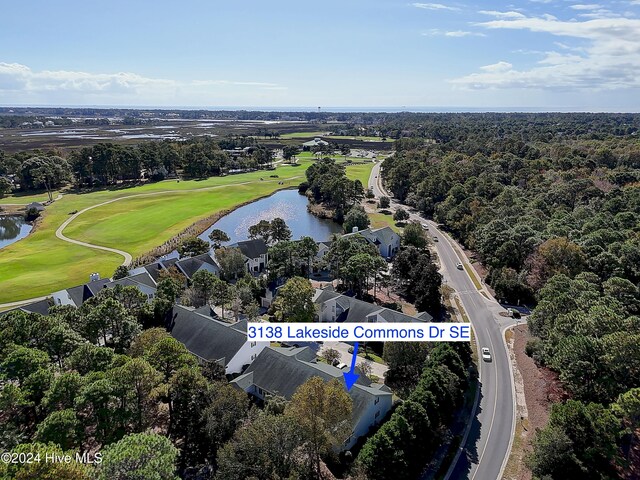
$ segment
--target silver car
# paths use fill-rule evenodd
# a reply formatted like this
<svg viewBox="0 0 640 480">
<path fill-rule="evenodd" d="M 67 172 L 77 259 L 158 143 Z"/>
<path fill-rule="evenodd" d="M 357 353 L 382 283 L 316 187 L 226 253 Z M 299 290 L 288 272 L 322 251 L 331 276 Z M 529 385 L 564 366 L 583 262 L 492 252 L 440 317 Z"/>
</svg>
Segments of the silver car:
<svg viewBox="0 0 640 480">
<path fill-rule="evenodd" d="M 490 362 L 492 361 L 492 357 L 490 351 L 487 347 L 482 347 L 481 352 L 482 360 L 486 362 Z"/>
</svg>

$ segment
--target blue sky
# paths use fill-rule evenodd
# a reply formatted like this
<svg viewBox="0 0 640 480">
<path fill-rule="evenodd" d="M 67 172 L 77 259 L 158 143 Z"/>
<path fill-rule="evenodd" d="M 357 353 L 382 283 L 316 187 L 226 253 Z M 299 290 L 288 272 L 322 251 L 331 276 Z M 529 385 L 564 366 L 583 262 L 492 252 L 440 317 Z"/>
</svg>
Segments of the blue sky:
<svg viewBox="0 0 640 480">
<path fill-rule="evenodd" d="M 0 105 L 64 105 L 215 106 L 270 106 L 437 107 L 516 108 L 640 111 L 640 0 L 620 0 L 597 2 L 554 0 L 524 0 L 509 2 L 406 2 L 387 0 L 260 1 L 256 0 L 109 1 L 37 0 L 4 3 L 0 17 Z"/>
</svg>

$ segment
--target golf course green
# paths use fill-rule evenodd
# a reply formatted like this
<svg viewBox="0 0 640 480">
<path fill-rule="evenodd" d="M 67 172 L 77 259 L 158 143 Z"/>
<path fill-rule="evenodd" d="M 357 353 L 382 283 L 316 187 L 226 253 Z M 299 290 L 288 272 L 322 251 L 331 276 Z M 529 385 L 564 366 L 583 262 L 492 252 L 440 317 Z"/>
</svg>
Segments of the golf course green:
<svg viewBox="0 0 640 480">
<path fill-rule="evenodd" d="M 72 239 L 125 251 L 135 257 L 166 241 L 199 219 L 268 195 L 280 189 L 296 187 L 304 178 L 304 173 L 312 160 L 301 159 L 299 165 L 281 165 L 274 171 L 260 171 L 201 180 L 180 181 L 170 180 L 127 189 L 103 190 L 81 194 L 67 193 L 48 207 L 38 225 L 30 235 L 0 251 L 0 304 L 44 296 L 52 292 L 86 282 L 90 273 L 97 272 L 103 276 L 110 276 L 123 259 L 121 255 L 67 242 L 55 236 L 56 229 L 74 213 L 89 207 L 94 207 L 79 215 L 64 230 L 64 235 Z M 372 163 L 347 167 L 347 174 L 351 179 L 368 177 Z M 24 203 L 24 197 L 8 197 L 2 203 Z"/>
</svg>

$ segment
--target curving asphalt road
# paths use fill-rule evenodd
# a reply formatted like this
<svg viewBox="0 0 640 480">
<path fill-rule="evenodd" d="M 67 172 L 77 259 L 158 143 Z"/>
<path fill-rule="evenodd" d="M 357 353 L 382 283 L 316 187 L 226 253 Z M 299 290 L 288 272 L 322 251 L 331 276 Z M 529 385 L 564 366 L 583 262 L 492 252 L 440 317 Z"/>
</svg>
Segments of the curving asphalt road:
<svg viewBox="0 0 640 480">
<path fill-rule="evenodd" d="M 475 413 L 463 440 L 463 444 L 457 454 L 445 479 L 495 480 L 501 477 L 510 452 L 515 424 L 515 396 L 511 366 L 504 338 L 504 330 L 515 324 L 513 319 L 498 315 L 504 310 L 484 288 L 478 290 L 466 270 L 459 270 L 456 266 L 457 262 L 462 262 L 472 269 L 459 247 L 449 235 L 439 230 L 434 222 L 412 213 L 410 219 L 429 225 L 429 235 L 438 237 L 438 241 L 434 242 L 441 264 L 440 270 L 447 285 L 455 290 L 472 324 L 478 348 L 488 347 L 492 354 L 493 362 L 480 362 L 480 388 Z M 381 163 L 377 163 L 372 170 L 369 185 L 373 189 L 376 196 L 388 195 L 381 186 L 380 171 Z M 399 203 L 392 201 L 391 208 L 401 207 Z"/>
</svg>

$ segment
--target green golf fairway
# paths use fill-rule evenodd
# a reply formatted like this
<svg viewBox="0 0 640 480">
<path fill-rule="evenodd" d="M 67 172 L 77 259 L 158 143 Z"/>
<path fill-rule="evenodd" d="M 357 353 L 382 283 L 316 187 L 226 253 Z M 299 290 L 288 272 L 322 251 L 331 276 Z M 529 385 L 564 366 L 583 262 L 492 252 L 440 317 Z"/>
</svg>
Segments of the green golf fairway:
<svg viewBox="0 0 640 480">
<path fill-rule="evenodd" d="M 260 171 L 201 180 L 178 181 L 172 180 L 120 190 L 103 190 L 82 194 L 66 194 L 47 208 L 36 228 L 28 237 L 0 250 L 0 304 L 48 295 L 52 292 L 86 282 L 90 273 L 97 272 L 103 276 L 110 276 L 123 259 L 120 255 L 63 241 L 55 236 L 56 229 L 74 212 L 98 205 L 75 218 L 63 232 L 67 237 L 93 244 L 124 250 L 135 257 L 161 244 L 198 220 L 222 210 L 233 209 L 239 205 L 268 195 L 279 189 L 295 187 L 304 180 L 304 171 L 313 162 L 303 158 L 298 165 L 281 165 L 274 171 Z M 360 178 L 364 185 L 372 165 L 348 166 L 347 173 L 350 178 Z M 26 203 L 26 197 L 10 197 L 2 200 L 6 203 Z M 114 201 L 105 205 L 99 205 L 109 201 Z"/>
</svg>

